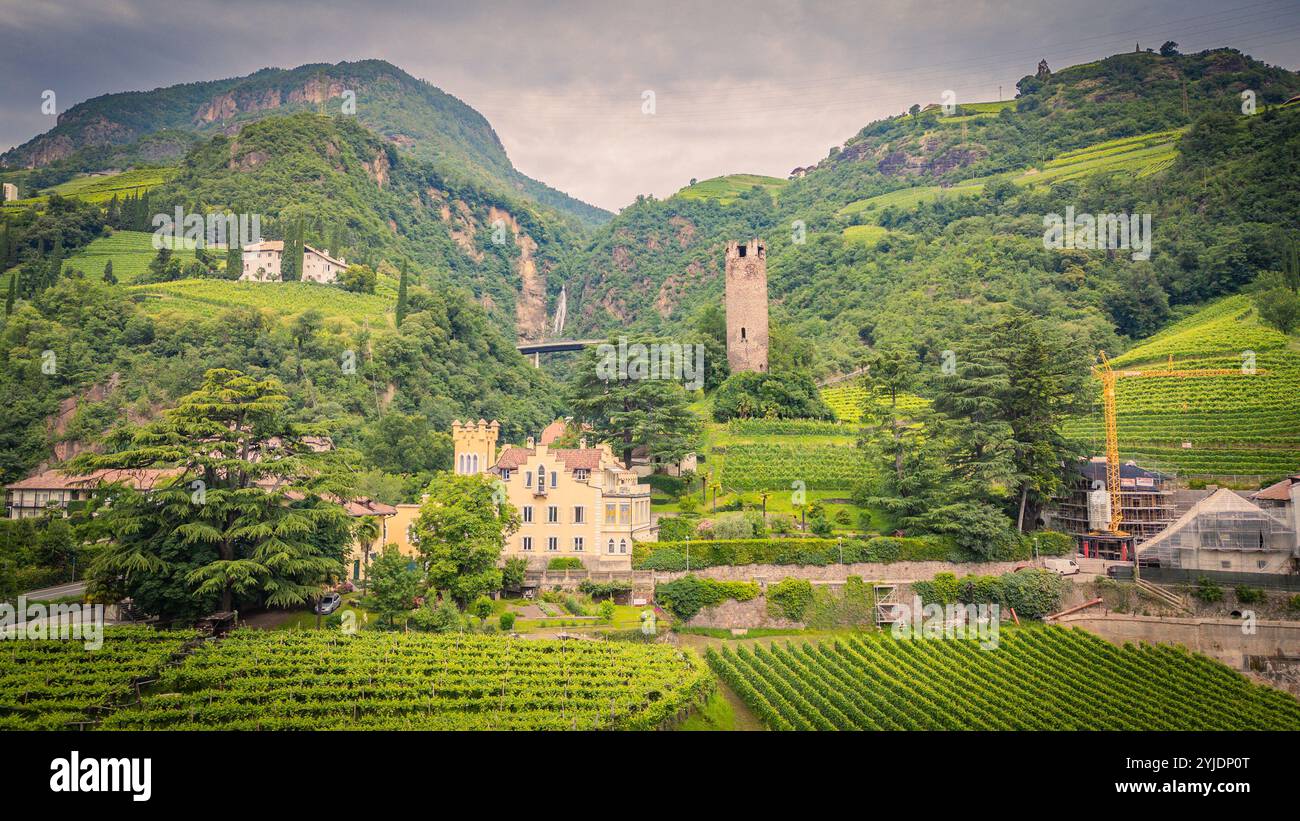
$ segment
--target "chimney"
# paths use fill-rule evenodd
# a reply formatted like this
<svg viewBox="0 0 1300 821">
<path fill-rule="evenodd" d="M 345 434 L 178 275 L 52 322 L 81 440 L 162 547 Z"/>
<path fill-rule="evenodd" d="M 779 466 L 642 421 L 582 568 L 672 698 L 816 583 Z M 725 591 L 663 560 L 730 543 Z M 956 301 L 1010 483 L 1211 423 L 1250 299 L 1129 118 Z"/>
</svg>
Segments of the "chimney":
<svg viewBox="0 0 1300 821">
<path fill-rule="evenodd" d="M 528 449 L 535 449 L 535 437 L 529 436 L 526 441 L 526 445 Z"/>
<path fill-rule="evenodd" d="M 587 440 L 585 436 L 584 437 L 580 437 L 579 444 L 580 449 L 584 450 L 587 449 Z"/>
</svg>

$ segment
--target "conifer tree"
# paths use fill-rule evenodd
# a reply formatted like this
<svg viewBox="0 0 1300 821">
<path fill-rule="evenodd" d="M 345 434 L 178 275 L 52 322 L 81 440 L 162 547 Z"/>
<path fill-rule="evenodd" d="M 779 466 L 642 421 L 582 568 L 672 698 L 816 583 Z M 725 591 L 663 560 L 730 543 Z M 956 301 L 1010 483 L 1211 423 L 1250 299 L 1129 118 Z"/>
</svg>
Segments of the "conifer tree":
<svg viewBox="0 0 1300 821">
<path fill-rule="evenodd" d="M 113 285 L 117 284 L 118 281 L 113 271 L 113 264 L 111 259 L 105 263 L 103 274 L 103 281 L 108 284 Z"/>
</svg>

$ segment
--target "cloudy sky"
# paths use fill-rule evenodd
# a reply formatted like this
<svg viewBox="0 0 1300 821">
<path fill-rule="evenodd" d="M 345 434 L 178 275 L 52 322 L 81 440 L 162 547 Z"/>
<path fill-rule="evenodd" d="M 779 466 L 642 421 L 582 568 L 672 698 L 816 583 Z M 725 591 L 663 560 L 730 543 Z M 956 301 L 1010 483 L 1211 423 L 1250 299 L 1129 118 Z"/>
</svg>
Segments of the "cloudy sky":
<svg viewBox="0 0 1300 821">
<path fill-rule="evenodd" d="M 667 196 L 694 178 L 746 172 L 784 176 L 792 167 L 814 163 L 870 121 L 955 92 L 960 103 L 1014 96 L 1014 84 L 1043 58 L 1057 68 L 1173 39 L 1184 52 L 1228 44 L 1272 64 L 1300 68 L 1300 3 L 1295 0 L 1161 0 L 1144 3 L 1119 0 L 883 0 L 879 2 L 633 2 L 626 0 L 580 2 L 353 0 L 0 0 L 0 149 L 23 142 L 54 124 L 39 110 L 43 90 L 56 90 L 59 110 L 98 94 L 248 74 L 262 67 L 383 58 L 467 101 L 488 117 L 520 170 L 594 204 L 616 211 L 640 193 Z M 654 114 L 642 113 L 646 91 L 654 92 Z"/>
</svg>

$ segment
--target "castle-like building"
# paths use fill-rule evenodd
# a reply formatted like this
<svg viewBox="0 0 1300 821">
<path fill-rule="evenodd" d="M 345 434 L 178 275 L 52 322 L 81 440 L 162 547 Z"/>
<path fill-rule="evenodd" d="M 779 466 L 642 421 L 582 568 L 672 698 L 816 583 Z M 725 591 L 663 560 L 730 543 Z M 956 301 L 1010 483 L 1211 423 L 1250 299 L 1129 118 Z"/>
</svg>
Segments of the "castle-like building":
<svg viewBox="0 0 1300 821">
<path fill-rule="evenodd" d="M 768 371 L 769 334 L 766 261 L 766 247 L 760 239 L 751 239 L 748 243 L 731 242 L 727 245 L 725 260 L 725 300 L 727 335 L 727 357 L 731 372 L 764 372 Z"/>
<path fill-rule="evenodd" d="M 499 423 L 481 419 L 477 422 L 453 422 L 454 472 L 463 475 L 485 474 L 499 479 L 509 502 L 520 512 L 521 528 L 508 538 L 502 556 L 524 556 L 532 569 L 545 568 L 554 557 L 576 557 L 590 570 L 631 570 L 633 541 L 656 541 L 658 531 L 651 514 L 651 486 L 639 483 L 637 475 L 620 464 L 607 444 L 589 447 L 583 438 L 577 448 L 557 448 L 530 438 L 524 446 L 511 445 L 498 449 Z"/>
<path fill-rule="evenodd" d="M 260 282 L 277 282 L 282 280 L 283 241 L 266 240 L 242 247 L 243 270 L 238 280 Z M 336 282 L 338 276 L 347 266 L 345 260 L 336 258 L 304 244 L 300 280 L 306 282 L 329 284 Z"/>
</svg>

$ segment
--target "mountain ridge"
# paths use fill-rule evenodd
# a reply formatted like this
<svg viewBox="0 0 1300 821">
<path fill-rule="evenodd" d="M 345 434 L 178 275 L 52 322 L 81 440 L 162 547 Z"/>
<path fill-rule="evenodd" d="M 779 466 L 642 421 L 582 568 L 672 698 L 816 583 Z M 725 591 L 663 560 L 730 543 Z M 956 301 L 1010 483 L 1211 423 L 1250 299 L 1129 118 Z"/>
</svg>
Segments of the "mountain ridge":
<svg viewBox="0 0 1300 821">
<path fill-rule="evenodd" d="M 244 76 L 167 86 L 147 91 L 112 92 L 80 102 L 60 114 L 55 127 L 0 155 L 0 162 L 17 167 L 38 168 L 73 159 L 80 150 L 127 145 L 158 132 L 172 131 L 210 136 L 217 133 L 234 134 L 248 123 L 272 115 L 309 111 L 346 115 L 345 106 L 354 104 L 356 119 L 402 151 L 435 163 L 443 174 L 532 199 L 594 225 L 610 217 L 609 213 L 574 198 L 516 170 L 488 119 L 460 99 L 386 61 L 373 59 L 350 62 L 305 64 L 292 69 L 264 68 Z M 83 171 L 103 169 L 82 167 Z"/>
</svg>

